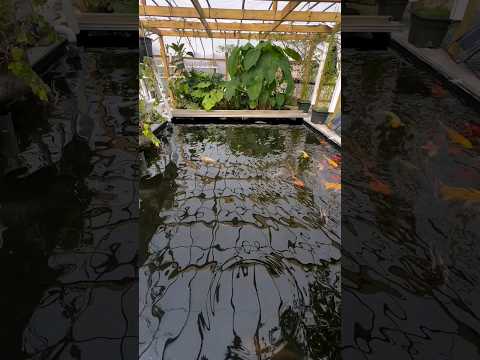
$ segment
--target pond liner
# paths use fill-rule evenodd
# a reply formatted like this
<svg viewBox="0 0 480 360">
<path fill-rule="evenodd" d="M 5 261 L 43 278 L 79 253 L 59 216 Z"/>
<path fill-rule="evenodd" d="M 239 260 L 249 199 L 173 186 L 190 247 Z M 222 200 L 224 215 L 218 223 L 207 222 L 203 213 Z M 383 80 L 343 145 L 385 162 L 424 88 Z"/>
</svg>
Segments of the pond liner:
<svg viewBox="0 0 480 360">
<path fill-rule="evenodd" d="M 477 111 L 480 111 L 480 98 L 478 98 L 473 94 L 467 91 L 447 77 L 447 75 L 435 69 L 432 65 L 421 59 L 412 52 L 402 45 L 396 41 L 392 40 L 390 43 L 390 48 L 394 50 L 398 53 L 403 56 L 403 58 L 420 67 L 427 70 L 436 78 L 440 81 L 445 88 L 449 90 L 453 93 L 457 95 L 466 105 L 473 108 Z"/>
<path fill-rule="evenodd" d="M 67 53 L 67 49 L 68 41 L 65 39 L 56 44 L 44 55 L 37 60 L 32 65 L 32 67 L 37 73 L 42 74 L 48 71 L 51 66 L 57 63 L 58 59 L 62 57 Z"/>
</svg>

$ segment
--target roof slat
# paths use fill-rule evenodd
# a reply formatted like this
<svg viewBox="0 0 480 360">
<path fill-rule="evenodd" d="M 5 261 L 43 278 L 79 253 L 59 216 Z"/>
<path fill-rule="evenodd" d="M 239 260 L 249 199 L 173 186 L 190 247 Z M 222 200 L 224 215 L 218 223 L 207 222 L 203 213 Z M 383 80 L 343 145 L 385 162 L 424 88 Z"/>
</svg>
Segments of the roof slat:
<svg viewBox="0 0 480 360">
<path fill-rule="evenodd" d="M 320 22 L 341 22 L 341 13 L 337 12 L 302 11 L 292 11 L 285 18 L 280 11 L 276 13 L 266 10 L 250 10 L 228 9 L 209 8 L 203 9 L 204 19 L 210 19 L 257 20 L 278 21 L 282 20 L 289 21 Z M 186 7 L 174 7 L 172 8 L 164 6 L 158 7 L 154 6 L 139 7 L 140 16 L 156 16 L 169 17 L 192 18 L 199 18 L 196 8 Z"/>
</svg>

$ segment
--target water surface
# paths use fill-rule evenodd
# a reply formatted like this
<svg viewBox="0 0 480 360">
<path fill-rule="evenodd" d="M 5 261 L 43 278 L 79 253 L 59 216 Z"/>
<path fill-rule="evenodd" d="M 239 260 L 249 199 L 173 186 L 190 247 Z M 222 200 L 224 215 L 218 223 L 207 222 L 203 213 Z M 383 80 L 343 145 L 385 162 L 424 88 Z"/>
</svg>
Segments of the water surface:
<svg viewBox="0 0 480 360">
<path fill-rule="evenodd" d="M 145 155 L 145 175 L 140 186 L 141 200 L 140 221 L 144 263 L 140 270 L 140 359 L 337 359 L 340 332 L 339 303 L 340 268 L 340 190 L 334 186 L 340 182 L 341 158 L 337 150 L 302 126 L 264 125 L 193 126 L 177 125 L 164 137 L 162 149 Z"/>
<path fill-rule="evenodd" d="M 344 359 L 477 359 L 480 355 L 480 245 L 479 239 L 480 217 L 478 198 L 472 195 L 480 190 L 479 124 L 480 114 L 467 102 L 450 91 L 446 85 L 427 70 L 392 50 L 362 52 L 345 49 L 342 60 L 343 71 L 342 88 L 344 99 L 344 134 L 342 145 L 345 149 L 343 163 L 343 178 L 347 180 L 342 193 L 342 303 Z"/>
</svg>

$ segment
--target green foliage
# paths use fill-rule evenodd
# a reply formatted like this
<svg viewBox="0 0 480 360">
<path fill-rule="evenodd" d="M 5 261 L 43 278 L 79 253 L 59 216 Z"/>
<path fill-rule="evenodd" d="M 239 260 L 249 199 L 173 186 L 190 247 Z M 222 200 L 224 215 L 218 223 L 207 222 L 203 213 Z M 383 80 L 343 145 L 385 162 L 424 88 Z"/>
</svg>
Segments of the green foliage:
<svg viewBox="0 0 480 360">
<path fill-rule="evenodd" d="M 28 62 L 24 53 L 23 49 L 19 48 L 12 48 L 12 59 L 8 65 L 8 70 L 12 73 L 17 77 L 22 80 L 30 87 L 32 91 L 40 100 L 44 101 L 48 101 L 49 88 L 35 72 L 32 68 Z"/>
<path fill-rule="evenodd" d="M 163 124 L 166 120 L 155 110 L 156 104 L 149 110 L 146 109 L 145 103 L 143 99 L 140 99 L 139 106 L 139 124 L 140 130 L 143 135 L 151 141 L 154 146 L 158 147 L 160 146 L 160 142 L 151 129 L 151 124 Z"/>
<path fill-rule="evenodd" d="M 268 42 L 261 42 L 255 47 L 249 43 L 243 46 L 232 49 L 227 65 L 227 70 L 231 79 L 223 82 L 221 74 L 210 74 L 194 71 L 184 71 L 178 76 L 170 81 L 169 86 L 174 98 L 174 104 L 176 108 L 202 109 L 208 110 L 225 108 L 230 109 L 282 109 L 290 100 L 294 89 L 294 85 L 288 57 L 299 59 L 300 55 L 292 49 L 285 50 Z M 178 57 L 184 52 L 184 44 L 174 44 L 170 45 Z"/>
<path fill-rule="evenodd" d="M 337 78 L 337 48 L 336 37 L 332 35 L 329 40 L 329 44 L 328 53 L 326 57 L 325 63 L 322 76 L 321 86 L 328 85 L 335 85 Z"/>
<path fill-rule="evenodd" d="M 0 2 L 0 32 L 2 35 L 0 38 L 0 69 L 8 71 L 29 86 L 34 94 L 43 101 L 48 101 L 49 88 L 35 72 L 31 66 L 26 55 L 26 50 L 39 44 L 45 46 L 57 41 L 57 34 L 43 16 L 39 15 L 36 11 L 38 7 L 45 4 L 47 0 L 36 0 L 32 1 L 32 13 L 21 18 L 17 18 L 14 4 L 14 0 L 5 0 Z"/>
<path fill-rule="evenodd" d="M 227 64 L 227 70 L 230 76 L 231 80 L 225 84 L 225 97 L 230 108 L 239 109 L 282 109 L 288 99 L 293 94 L 294 85 L 288 58 L 297 59 L 301 56 L 292 49 L 285 50 L 269 42 L 261 42 L 255 47 L 249 43 L 243 46 L 233 49 Z"/>
<path fill-rule="evenodd" d="M 176 108 L 180 108 L 197 109 L 202 108 L 208 111 L 221 104 L 221 103 L 224 98 L 224 82 L 220 74 L 209 74 L 192 70 L 193 71 L 187 72 L 182 76 L 171 80 L 169 84 L 171 90 L 174 97 L 174 104 Z"/>
<path fill-rule="evenodd" d="M 146 57 L 145 57 L 143 62 L 139 63 L 139 78 L 143 80 L 149 91 L 155 91 L 156 89 L 156 80 L 154 66 L 150 58 Z"/>
<path fill-rule="evenodd" d="M 174 43 L 167 46 L 167 49 L 172 49 L 174 53 L 173 55 L 172 62 L 175 67 L 175 73 L 179 75 L 183 75 L 186 71 L 185 69 L 184 58 L 188 56 L 193 58 L 194 54 L 191 52 L 186 52 L 185 49 L 185 44 L 179 42 L 175 43 Z"/>
</svg>

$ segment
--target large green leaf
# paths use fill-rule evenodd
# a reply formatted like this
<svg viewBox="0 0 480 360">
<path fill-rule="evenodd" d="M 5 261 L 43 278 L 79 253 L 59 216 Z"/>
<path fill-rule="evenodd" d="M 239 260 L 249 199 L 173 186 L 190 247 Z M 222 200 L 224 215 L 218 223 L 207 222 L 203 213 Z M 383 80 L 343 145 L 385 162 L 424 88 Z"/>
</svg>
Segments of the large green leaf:
<svg viewBox="0 0 480 360">
<path fill-rule="evenodd" d="M 234 49 L 233 49 L 232 53 L 228 60 L 227 69 L 229 74 L 232 78 L 236 76 L 237 74 L 239 64 L 240 56 L 241 49 L 238 47 Z"/>
<path fill-rule="evenodd" d="M 257 100 L 259 97 L 262 90 L 263 76 L 260 72 L 254 76 L 254 78 L 247 85 L 247 92 L 250 101 Z"/>
<path fill-rule="evenodd" d="M 285 103 L 285 95 L 281 93 L 277 93 L 275 97 L 276 103 L 276 107 L 280 109 L 281 108 L 282 108 Z"/>
<path fill-rule="evenodd" d="M 244 67 L 246 71 L 250 70 L 257 62 L 261 54 L 261 49 L 255 48 L 254 49 L 250 49 L 246 54 L 244 61 Z"/>
<path fill-rule="evenodd" d="M 202 102 L 202 105 L 205 110 L 211 110 L 216 104 L 222 100 L 224 95 L 222 90 L 213 90 L 205 96 Z"/>
<path fill-rule="evenodd" d="M 213 84 L 209 81 L 204 81 L 202 82 L 201 82 L 195 85 L 196 88 L 207 88 Z"/>
<path fill-rule="evenodd" d="M 236 79 L 232 79 L 231 81 L 227 82 L 226 81 L 225 87 L 226 91 L 225 92 L 225 97 L 227 101 L 229 101 L 235 96 L 236 90 L 239 85 L 239 81 Z"/>
<path fill-rule="evenodd" d="M 282 50 L 284 50 L 285 54 L 294 60 L 300 62 L 302 59 L 300 54 L 294 50 L 290 48 L 286 47 Z"/>
</svg>

